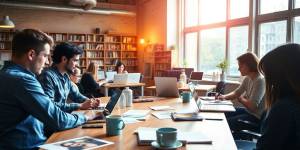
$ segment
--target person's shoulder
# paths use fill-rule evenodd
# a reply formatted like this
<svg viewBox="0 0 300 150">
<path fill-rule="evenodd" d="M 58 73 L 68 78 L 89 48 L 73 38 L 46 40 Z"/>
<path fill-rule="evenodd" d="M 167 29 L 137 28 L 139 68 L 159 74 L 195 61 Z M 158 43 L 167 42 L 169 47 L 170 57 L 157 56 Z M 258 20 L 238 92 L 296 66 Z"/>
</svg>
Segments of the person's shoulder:
<svg viewBox="0 0 300 150">
<path fill-rule="evenodd" d="M 291 113 L 293 113 L 298 112 L 296 113 L 300 114 L 300 102 L 299 97 L 289 96 L 288 97 L 280 98 L 276 104 L 275 102 L 273 109 L 277 110 L 284 111 Z"/>
</svg>

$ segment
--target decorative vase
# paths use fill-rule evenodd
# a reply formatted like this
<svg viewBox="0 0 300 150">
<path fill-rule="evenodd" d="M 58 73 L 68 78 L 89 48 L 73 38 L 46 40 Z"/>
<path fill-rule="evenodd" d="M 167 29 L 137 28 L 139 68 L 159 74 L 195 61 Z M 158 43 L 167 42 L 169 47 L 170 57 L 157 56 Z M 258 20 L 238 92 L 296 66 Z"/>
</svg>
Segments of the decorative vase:
<svg viewBox="0 0 300 150">
<path fill-rule="evenodd" d="M 222 73 L 220 75 L 220 81 L 225 81 L 226 79 L 226 75 L 224 71 L 222 71 Z"/>
</svg>

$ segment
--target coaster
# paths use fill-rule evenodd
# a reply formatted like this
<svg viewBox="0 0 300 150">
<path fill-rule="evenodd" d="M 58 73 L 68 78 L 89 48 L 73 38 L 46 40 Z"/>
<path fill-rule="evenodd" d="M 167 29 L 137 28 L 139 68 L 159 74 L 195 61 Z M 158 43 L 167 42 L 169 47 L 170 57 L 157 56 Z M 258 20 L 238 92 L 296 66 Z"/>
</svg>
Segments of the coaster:
<svg viewBox="0 0 300 150">
<path fill-rule="evenodd" d="M 176 141 L 176 142 L 173 146 L 169 147 L 163 147 L 158 144 L 157 141 L 153 141 L 151 144 L 151 146 L 157 149 L 167 150 L 172 149 L 176 149 L 182 146 L 183 145 L 181 141 Z"/>
</svg>

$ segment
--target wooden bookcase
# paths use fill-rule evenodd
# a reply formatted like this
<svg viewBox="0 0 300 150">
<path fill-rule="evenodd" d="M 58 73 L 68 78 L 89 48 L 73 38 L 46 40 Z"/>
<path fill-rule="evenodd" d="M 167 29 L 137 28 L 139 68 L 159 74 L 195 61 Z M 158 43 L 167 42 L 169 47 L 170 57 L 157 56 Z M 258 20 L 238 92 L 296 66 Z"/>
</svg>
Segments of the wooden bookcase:
<svg viewBox="0 0 300 150">
<path fill-rule="evenodd" d="M 137 55 L 137 40 L 136 36 L 132 35 L 112 34 L 89 34 L 67 33 L 48 33 L 53 39 L 56 44 L 63 42 L 69 42 L 77 45 L 83 48 L 84 52 L 80 59 L 80 66 L 82 70 L 85 70 L 87 66 L 90 62 L 94 62 L 98 64 L 101 70 L 114 70 L 116 62 L 119 60 L 124 63 L 128 72 L 137 72 L 138 67 L 137 66 L 138 62 Z M 11 42 L 14 32 L 0 32 L 0 62 L 11 58 Z"/>
<path fill-rule="evenodd" d="M 155 45 L 154 48 L 154 76 L 156 77 L 163 76 L 163 72 L 167 70 L 170 70 L 172 66 L 172 51 L 164 51 L 163 49 L 163 45 Z"/>
</svg>

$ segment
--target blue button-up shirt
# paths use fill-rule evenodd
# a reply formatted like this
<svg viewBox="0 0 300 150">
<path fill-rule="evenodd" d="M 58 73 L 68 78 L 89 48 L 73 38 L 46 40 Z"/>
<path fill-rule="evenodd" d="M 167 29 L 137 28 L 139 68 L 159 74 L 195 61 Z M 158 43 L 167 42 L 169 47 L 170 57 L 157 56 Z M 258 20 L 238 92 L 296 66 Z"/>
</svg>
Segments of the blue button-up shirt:
<svg viewBox="0 0 300 150">
<path fill-rule="evenodd" d="M 61 74 L 57 68 L 57 67 L 53 66 L 43 71 L 43 72 L 40 76 L 40 81 L 42 85 L 46 95 L 48 95 L 53 102 L 64 111 L 69 112 L 71 112 L 79 108 L 80 103 L 84 102 L 88 98 L 82 95 L 79 91 L 72 87 L 73 86 L 69 77 L 65 72 L 65 74 Z M 68 96 L 73 102 L 77 102 L 75 103 L 67 103 Z"/>
<path fill-rule="evenodd" d="M 75 127 L 86 122 L 86 118 L 82 115 L 68 114 L 63 111 L 53 103 L 45 93 L 40 84 L 33 73 L 25 69 L 21 66 L 8 62 L 0 72 L 0 149 L 30 149 L 38 146 L 44 143 L 46 139 L 43 133 L 44 124 L 53 130 L 62 130 Z"/>
</svg>

